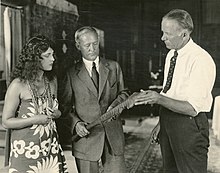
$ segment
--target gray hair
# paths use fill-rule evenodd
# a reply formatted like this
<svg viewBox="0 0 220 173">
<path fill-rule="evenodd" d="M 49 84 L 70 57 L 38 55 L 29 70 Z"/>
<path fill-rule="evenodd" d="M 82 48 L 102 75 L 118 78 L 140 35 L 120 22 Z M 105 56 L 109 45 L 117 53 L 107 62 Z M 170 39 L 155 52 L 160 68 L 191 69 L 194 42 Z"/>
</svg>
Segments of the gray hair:
<svg viewBox="0 0 220 173">
<path fill-rule="evenodd" d="M 164 16 L 163 19 L 171 19 L 176 20 L 183 29 L 187 29 L 190 33 L 192 32 L 194 27 L 193 22 L 193 21 L 190 15 L 187 11 L 180 9 L 173 9 Z"/>
<path fill-rule="evenodd" d="M 85 26 L 80 28 L 75 32 L 75 42 L 78 43 L 79 43 L 79 40 L 80 36 L 81 36 L 86 33 L 91 32 L 98 36 L 97 30 L 93 27 L 89 26 Z"/>
</svg>

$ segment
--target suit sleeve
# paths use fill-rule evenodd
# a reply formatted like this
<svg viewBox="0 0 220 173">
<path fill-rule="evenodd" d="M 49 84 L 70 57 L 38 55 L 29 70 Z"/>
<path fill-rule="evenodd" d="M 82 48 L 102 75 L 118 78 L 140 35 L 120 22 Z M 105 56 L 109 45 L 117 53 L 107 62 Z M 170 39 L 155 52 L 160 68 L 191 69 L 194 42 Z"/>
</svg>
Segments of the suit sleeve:
<svg viewBox="0 0 220 173">
<path fill-rule="evenodd" d="M 72 134 L 77 122 L 80 121 L 81 121 L 76 114 L 75 108 L 75 104 L 74 93 L 72 86 L 70 73 L 67 73 L 62 81 L 58 91 L 59 91 L 59 108 L 62 114 L 62 118 L 67 119 L 68 119 L 68 123 L 67 121 L 68 126 L 71 131 Z"/>
<path fill-rule="evenodd" d="M 118 93 L 115 100 L 114 100 L 110 106 L 113 107 L 114 107 L 121 103 L 128 98 L 130 93 L 128 89 L 128 88 L 125 87 L 124 83 L 123 74 L 121 68 L 117 62 L 116 63 L 116 70 L 117 86 L 118 90 L 117 94 Z"/>
</svg>

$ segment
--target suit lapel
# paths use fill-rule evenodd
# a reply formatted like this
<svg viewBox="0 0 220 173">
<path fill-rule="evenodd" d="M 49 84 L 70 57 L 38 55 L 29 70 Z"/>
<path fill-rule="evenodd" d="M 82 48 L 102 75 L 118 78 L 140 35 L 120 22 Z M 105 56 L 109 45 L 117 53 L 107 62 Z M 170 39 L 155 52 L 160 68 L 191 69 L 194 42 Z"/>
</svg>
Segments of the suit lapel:
<svg viewBox="0 0 220 173">
<path fill-rule="evenodd" d="M 104 88 L 105 84 L 106 83 L 109 71 L 110 70 L 106 67 L 107 65 L 107 61 L 106 63 L 105 59 L 100 58 L 99 69 L 99 75 L 100 73 L 99 78 L 99 99 L 100 99 L 102 92 Z"/>
<path fill-rule="evenodd" d="M 90 77 L 88 72 L 82 60 L 81 63 L 80 61 L 76 68 L 79 70 L 78 75 L 79 79 L 86 85 L 88 89 L 92 91 L 93 94 L 97 97 L 98 97 L 98 93 L 96 88 L 93 83 L 91 77 Z"/>
</svg>

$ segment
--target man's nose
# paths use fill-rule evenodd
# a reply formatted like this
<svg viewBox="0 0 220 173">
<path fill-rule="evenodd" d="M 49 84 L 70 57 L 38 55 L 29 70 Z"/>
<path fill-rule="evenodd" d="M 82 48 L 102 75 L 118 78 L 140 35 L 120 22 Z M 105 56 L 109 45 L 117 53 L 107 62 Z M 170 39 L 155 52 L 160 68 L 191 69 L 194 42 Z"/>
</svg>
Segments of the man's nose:
<svg viewBox="0 0 220 173">
<path fill-rule="evenodd" d="M 161 39 L 163 42 L 164 40 L 165 42 L 166 38 L 165 34 L 162 34 Z"/>
<path fill-rule="evenodd" d="M 90 44 L 89 49 L 90 51 L 94 51 L 94 49 L 95 49 L 93 44 Z"/>
</svg>

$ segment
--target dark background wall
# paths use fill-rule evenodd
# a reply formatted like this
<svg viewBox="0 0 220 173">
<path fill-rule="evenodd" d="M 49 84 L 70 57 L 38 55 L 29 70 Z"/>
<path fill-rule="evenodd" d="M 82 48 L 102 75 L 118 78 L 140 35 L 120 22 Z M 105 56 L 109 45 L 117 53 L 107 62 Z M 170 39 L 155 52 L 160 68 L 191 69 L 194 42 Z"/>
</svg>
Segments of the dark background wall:
<svg viewBox="0 0 220 173">
<path fill-rule="evenodd" d="M 146 1 L 142 0 L 130 0 L 126 1 L 124 0 L 112 1 L 108 0 L 106 1 L 98 0 L 94 1 L 90 0 L 80 1 L 68 0 L 77 3 L 80 15 L 79 22 L 81 24 L 93 25 L 105 31 L 105 53 L 107 57 L 113 58 L 117 59 L 117 50 L 121 52 L 125 51 L 127 63 L 121 62 L 126 79 L 127 82 L 130 87 L 135 90 L 141 87 L 147 87 L 153 82 L 149 79 L 148 70 L 148 63 L 151 58 L 153 62 L 153 71 L 157 71 L 158 69 L 163 68 L 164 59 L 167 51 L 160 39 L 161 35 L 160 24 L 162 16 L 170 10 L 174 8 L 179 8 L 187 10 L 192 16 L 195 25 L 195 29 L 192 35 L 193 39 L 210 53 L 217 65 L 217 77 L 215 85 L 216 89 L 220 87 L 220 77 L 219 72 L 220 58 L 218 49 L 220 45 L 220 36 L 219 32 L 220 26 L 220 15 L 219 10 L 220 2 L 216 0 L 155 0 L 150 0 Z M 129 68 L 130 54 L 131 49 L 135 51 L 135 63 L 130 65 L 135 65 L 135 74 L 133 79 L 129 79 L 130 75 L 128 68 Z"/>
</svg>

